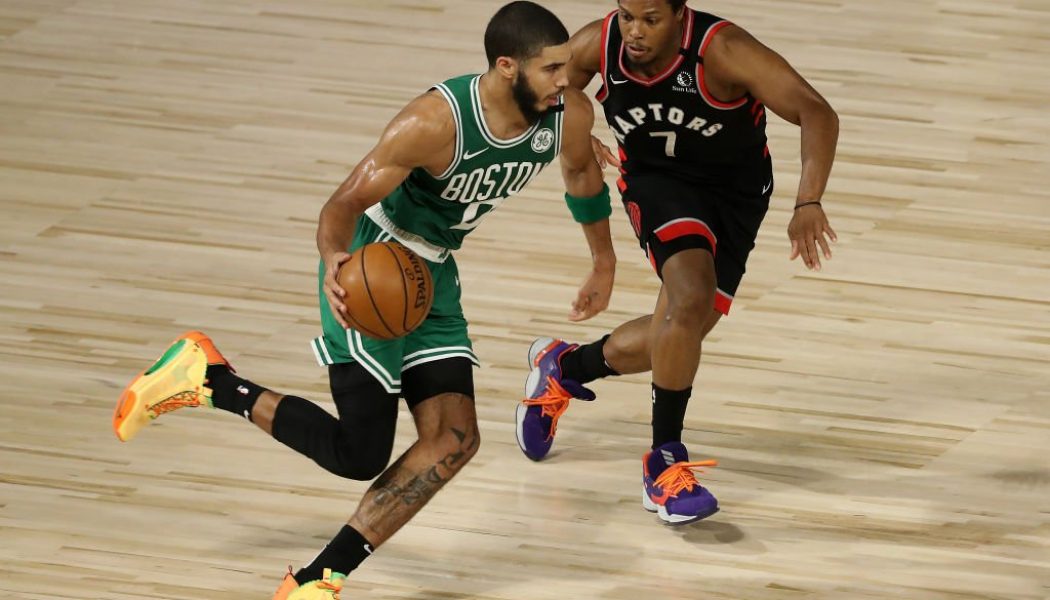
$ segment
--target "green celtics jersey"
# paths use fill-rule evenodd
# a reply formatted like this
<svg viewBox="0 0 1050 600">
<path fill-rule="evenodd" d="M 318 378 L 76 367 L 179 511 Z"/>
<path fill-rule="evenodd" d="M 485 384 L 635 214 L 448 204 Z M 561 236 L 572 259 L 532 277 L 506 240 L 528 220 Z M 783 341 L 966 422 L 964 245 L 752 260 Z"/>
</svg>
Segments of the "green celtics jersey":
<svg viewBox="0 0 1050 600">
<path fill-rule="evenodd" d="M 497 139 L 489 129 L 482 108 L 479 90 L 480 75 L 467 75 L 447 80 L 433 88 L 442 95 L 451 107 L 456 126 L 456 138 L 453 160 L 445 172 L 436 177 L 417 167 L 398 188 L 378 204 L 369 208 L 365 213 L 384 230 L 428 260 L 442 262 L 450 251 L 460 247 L 465 236 L 479 224 L 483 217 L 509 197 L 521 190 L 555 158 L 560 150 L 563 113 L 560 106 L 545 115 L 527 131 L 512 139 Z"/>
</svg>

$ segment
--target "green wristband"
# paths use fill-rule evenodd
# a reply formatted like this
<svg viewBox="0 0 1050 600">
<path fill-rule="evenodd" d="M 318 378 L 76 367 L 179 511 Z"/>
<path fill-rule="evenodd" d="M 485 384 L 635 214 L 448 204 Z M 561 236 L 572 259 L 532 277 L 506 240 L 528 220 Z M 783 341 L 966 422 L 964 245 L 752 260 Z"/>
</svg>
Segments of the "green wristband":
<svg viewBox="0 0 1050 600">
<path fill-rule="evenodd" d="M 609 186 L 603 183 L 602 191 L 591 197 L 578 197 L 565 193 L 565 200 L 575 221 L 582 224 L 588 224 L 600 221 L 609 217 L 612 212 Z"/>
</svg>

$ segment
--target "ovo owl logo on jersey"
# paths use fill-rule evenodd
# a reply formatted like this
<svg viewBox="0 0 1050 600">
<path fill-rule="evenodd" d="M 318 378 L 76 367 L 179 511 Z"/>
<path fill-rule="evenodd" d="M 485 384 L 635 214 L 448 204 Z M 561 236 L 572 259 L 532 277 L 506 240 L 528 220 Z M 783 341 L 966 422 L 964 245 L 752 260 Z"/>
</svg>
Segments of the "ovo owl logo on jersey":
<svg viewBox="0 0 1050 600">
<path fill-rule="evenodd" d="M 532 148 L 535 152 L 540 153 L 545 151 L 550 148 L 554 140 L 554 134 L 552 130 L 548 128 L 543 128 L 535 134 L 532 140 Z"/>
</svg>

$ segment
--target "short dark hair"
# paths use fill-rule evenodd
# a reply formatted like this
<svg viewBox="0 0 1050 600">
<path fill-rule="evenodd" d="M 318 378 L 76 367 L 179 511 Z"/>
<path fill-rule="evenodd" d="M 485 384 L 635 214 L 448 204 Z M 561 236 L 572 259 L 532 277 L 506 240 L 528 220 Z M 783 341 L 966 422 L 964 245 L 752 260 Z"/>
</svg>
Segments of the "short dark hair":
<svg viewBox="0 0 1050 600">
<path fill-rule="evenodd" d="M 497 59 L 503 55 L 519 60 L 526 60 L 537 55 L 546 47 L 564 44 L 569 38 L 569 33 L 558 17 L 547 9 L 531 1 L 519 0 L 507 4 L 498 10 L 489 22 L 485 32 L 484 41 L 489 67 L 494 67 Z"/>
<path fill-rule="evenodd" d="M 687 0 L 668 0 L 673 12 L 677 13 L 685 4 Z"/>
</svg>

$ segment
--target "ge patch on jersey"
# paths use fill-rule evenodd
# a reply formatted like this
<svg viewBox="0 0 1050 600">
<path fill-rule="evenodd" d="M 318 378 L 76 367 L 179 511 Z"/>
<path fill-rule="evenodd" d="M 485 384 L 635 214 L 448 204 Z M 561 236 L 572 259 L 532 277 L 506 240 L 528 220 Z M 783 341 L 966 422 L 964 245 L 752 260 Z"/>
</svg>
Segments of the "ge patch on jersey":
<svg viewBox="0 0 1050 600">
<path fill-rule="evenodd" d="M 532 148 L 535 152 L 540 153 L 544 152 L 550 148 L 554 140 L 554 134 L 552 130 L 548 128 L 543 128 L 535 134 L 532 140 Z"/>
</svg>

